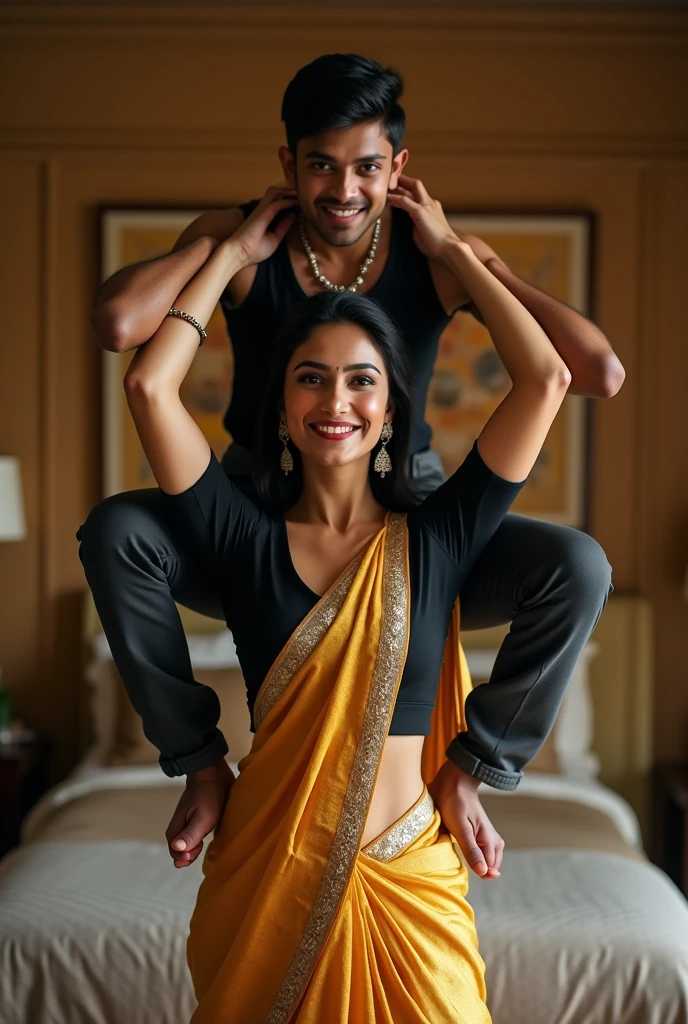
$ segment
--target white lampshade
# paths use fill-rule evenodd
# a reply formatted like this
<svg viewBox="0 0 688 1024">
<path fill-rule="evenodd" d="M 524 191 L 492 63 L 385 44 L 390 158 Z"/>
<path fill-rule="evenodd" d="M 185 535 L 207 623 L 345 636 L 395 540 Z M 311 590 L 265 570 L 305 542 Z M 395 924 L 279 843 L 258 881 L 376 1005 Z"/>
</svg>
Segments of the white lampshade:
<svg viewBox="0 0 688 1024">
<path fill-rule="evenodd" d="M 9 456 L 0 456 L 0 541 L 22 540 L 26 534 L 19 463 L 17 458 Z"/>
</svg>

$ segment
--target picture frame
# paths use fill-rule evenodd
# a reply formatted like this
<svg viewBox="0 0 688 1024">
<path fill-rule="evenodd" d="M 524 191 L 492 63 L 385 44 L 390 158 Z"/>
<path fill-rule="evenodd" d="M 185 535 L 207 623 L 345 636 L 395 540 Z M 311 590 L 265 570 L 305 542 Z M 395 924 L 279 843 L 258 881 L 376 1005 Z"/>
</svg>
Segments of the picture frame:
<svg viewBox="0 0 688 1024">
<path fill-rule="evenodd" d="M 458 232 L 477 236 L 492 247 L 518 277 L 589 317 L 591 308 L 593 218 L 588 212 L 554 213 L 489 212 L 447 212 L 448 223 Z M 441 336 L 434 374 L 429 389 L 425 416 L 433 431 L 432 448 L 438 452 L 447 476 L 454 472 L 464 459 L 488 418 L 512 386 L 487 330 L 473 315 L 458 313 Z M 515 513 L 585 530 L 588 519 L 588 491 L 589 401 L 579 396 L 567 395 L 524 487 L 510 509 Z"/>
<path fill-rule="evenodd" d="M 534 213 L 454 211 L 446 215 L 454 230 L 479 236 L 498 253 L 516 275 L 589 317 L 591 304 L 593 218 L 588 212 Z M 489 417 L 511 385 L 486 329 L 472 315 L 457 313 L 442 335 L 426 408 L 426 417 L 433 430 L 433 448 L 439 453 L 447 476 L 457 469 Z M 587 526 L 587 451 L 589 440 L 589 402 L 579 396 L 567 395 L 525 486 L 514 503 L 512 512 L 583 529 Z M 205 210 L 201 208 L 103 207 L 101 210 L 101 261 L 103 281 L 120 268 L 168 253 L 185 227 Z M 199 349 L 182 390 L 182 399 L 220 459 L 231 439 L 223 427 L 223 417 L 230 398 L 233 379 L 233 359 L 224 318 L 218 304 L 207 327 L 208 339 Z M 132 355 L 105 353 L 103 361 L 103 494 L 155 485 L 134 429 L 121 382 Z"/>
</svg>

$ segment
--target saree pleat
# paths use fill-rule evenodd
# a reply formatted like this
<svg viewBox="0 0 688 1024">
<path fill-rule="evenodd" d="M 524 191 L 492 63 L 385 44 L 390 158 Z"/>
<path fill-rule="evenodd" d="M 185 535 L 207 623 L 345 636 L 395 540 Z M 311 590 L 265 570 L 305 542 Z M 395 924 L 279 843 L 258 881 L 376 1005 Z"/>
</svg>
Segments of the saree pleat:
<svg viewBox="0 0 688 1024">
<path fill-rule="evenodd" d="M 472 907 L 466 902 L 467 876 L 436 811 L 432 824 L 411 844 L 391 862 L 380 863 L 359 855 L 345 900 L 304 995 L 291 1019 L 296 1024 L 346 1024 L 350 1021 L 381 1024 L 489 1024 L 491 1019 L 485 1001 L 484 964 L 478 950 Z"/>
<path fill-rule="evenodd" d="M 198 1004 L 191 1024 L 316 1024 L 320 1022 L 484 1024 L 490 1020 L 485 1003 L 484 965 L 479 955 L 472 911 L 465 899 L 468 875 L 436 810 L 429 825 L 386 863 L 361 851 L 361 840 L 406 656 L 409 626 L 408 541 L 405 517 L 389 513 L 381 530 L 358 560 L 351 564 L 290 638 L 261 687 L 253 712 L 257 729 L 250 754 L 242 760 L 220 824 L 208 848 L 186 950 Z M 444 760 L 446 746 L 460 728 L 470 679 L 458 644 L 458 607 L 448 637 L 432 731 L 423 748 L 422 779 L 430 782 Z"/>
</svg>

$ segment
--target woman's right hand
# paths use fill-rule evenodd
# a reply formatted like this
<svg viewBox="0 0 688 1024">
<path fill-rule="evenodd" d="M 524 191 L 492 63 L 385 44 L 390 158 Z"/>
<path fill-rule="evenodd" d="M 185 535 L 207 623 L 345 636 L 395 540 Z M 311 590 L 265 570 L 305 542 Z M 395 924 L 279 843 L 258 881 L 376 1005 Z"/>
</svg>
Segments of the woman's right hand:
<svg viewBox="0 0 688 1024">
<path fill-rule="evenodd" d="M 248 266 L 261 262 L 272 255 L 295 221 L 297 202 L 297 192 L 285 183 L 277 185 L 270 186 L 256 208 L 224 244 L 230 244 L 239 247 Z M 282 216 L 274 223 L 275 219 L 281 212 Z"/>
<path fill-rule="evenodd" d="M 188 866 L 195 861 L 202 851 L 204 838 L 218 826 L 225 808 L 230 790 L 236 778 L 223 757 L 216 764 L 187 776 L 186 786 L 165 833 L 170 854 L 177 868 Z"/>
</svg>

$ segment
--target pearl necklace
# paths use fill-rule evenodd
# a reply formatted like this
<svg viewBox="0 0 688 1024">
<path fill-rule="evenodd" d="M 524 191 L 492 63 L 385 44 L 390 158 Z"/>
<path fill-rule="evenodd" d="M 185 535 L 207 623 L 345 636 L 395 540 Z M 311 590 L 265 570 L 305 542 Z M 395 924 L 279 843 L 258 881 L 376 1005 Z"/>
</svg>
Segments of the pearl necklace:
<svg viewBox="0 0 688 1024">
<path fill-rule="evenodd" d="M 308 240 L 305 230 L 303 218 L 300 219 L 300 234 L 303 245 L 316 278 L 328 290 L 341 292 L 345 290 L 356 292 L 358 288 L 363 282 L 363 277 L 373 263 L 381 228 L 381 218 L 376 220 L 372 243 L 367 255 L 359 270 L 359 274 L 351 285 L 347 286 L 336 285 L 329 281 L 325 275 L 321 274 L 317 261 Z"/>
</svg>

